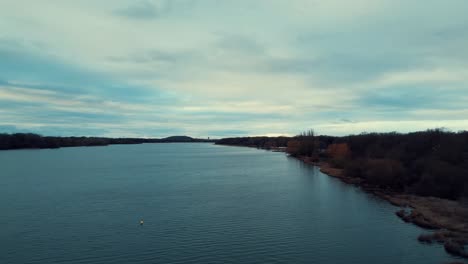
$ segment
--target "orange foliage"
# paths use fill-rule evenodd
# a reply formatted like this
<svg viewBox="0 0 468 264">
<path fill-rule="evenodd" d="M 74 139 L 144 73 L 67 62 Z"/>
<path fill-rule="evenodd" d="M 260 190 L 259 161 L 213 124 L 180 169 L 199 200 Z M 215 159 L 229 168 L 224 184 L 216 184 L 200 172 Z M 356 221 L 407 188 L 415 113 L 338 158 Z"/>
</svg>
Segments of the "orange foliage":
<svg viewBox="0 0 468 264">
<path fill-rule="evenodd" d="M 335 158 L 346 158 L 350 156 L 351 152 L 347 143 L 341 143 L 337 144 L 330 144 L 327 149 L 327 152 L 330 157 Z"/>
<path fill-rule="evenodd" d="M 290 140 L 289 142 L 288 140 L 287 147 L 287 153 L 292 154 L 296 154 L 298 151 L 300 146 L 300 142 L 297 140 Z"/>
</svg>

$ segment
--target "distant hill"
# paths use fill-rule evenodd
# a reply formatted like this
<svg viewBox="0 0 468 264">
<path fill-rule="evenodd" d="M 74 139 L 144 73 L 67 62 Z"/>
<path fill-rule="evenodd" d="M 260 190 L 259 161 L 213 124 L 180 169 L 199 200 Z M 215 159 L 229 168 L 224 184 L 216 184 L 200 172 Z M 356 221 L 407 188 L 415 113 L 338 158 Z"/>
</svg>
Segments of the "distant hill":
<svg viewBox="0 0 468 264">
<path fill-rule="evenodd" d="M 216 142 L 216 140 L 194 138 L 187 136 L 172 136 L 161 139 L 160 138 L 160 142 L 165 143 L 181 143 L 198 142 Z"/>
<path fill-rule="evenodd" d="M 161 139 L 161 141 L 166 142 L 195 142 L 198 140 L 188 136 L 171 136 L 169 137 L 168 137 Z"/>
</svg>

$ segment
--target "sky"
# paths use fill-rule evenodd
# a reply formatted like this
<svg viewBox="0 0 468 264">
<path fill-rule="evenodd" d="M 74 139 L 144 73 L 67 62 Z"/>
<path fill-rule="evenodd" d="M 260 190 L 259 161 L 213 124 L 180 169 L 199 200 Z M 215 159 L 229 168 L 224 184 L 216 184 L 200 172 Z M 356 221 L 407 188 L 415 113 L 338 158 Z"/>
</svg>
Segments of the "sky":
<svg viewBox="0 0 468 264">
<path fill-rule="evenodd" d="M 29 132 L 58 136 L 159 137 L 174 135 L 217 138 L 230 136 L 281 135 L 295 135 L 312 128 L 317 134 L 344 135 L 365 132 L 414 131 L 443 127 L 453 131 L 468 130 L 468 0 L 238 0 L 27 0 L 0 0 L 0 133 Z"/>
</svg>

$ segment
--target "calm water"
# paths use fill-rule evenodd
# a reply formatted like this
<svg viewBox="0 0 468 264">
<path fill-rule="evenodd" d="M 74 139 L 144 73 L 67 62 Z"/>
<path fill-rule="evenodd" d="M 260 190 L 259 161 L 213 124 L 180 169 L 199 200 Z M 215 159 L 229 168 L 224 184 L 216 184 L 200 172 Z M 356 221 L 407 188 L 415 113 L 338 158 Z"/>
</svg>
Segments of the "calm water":
<svg viewBox="0 0 468 264">
<path fill-rule="evenodd" d="M 396 208 L 357 189 L 321 173 L 316 169 L 284 155 L 255 149 L 219 146 L 208 144 L 146 144 L 99 147 L 67 148 L 55 150 L 0 151 L 0 263 L 289 263 L 426 263 L 442 263 L 451 259 L 440 246 L 428 246 L 419 244 L 416 239 L 422 229 L 401 222 L 394 214 Z M 139 225 L 139 219 L 144 219 L 144 226 Z"/>
</svg>

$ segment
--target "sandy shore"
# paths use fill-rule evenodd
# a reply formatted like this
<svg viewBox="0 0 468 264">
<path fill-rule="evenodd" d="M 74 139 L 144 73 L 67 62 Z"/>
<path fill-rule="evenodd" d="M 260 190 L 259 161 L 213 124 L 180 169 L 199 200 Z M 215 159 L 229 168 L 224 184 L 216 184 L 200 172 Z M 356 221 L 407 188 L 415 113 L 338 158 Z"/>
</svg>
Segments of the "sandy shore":
<svg viewBox="0 0 468 264">
<path fill-rule="evenodd" d="M 397 193 L 367 185 L 363 179 L 346 177 L 341 169 L 334 168 L 325 162 L 313 162 L 307 157 L 298 158 L 306 163 L 320 167 L 320 171 L 330 176 L 338 178 L 347 183 L 356 185 L 366 191 L 374 194 L 401 208 L 395 214 L 404 221 L 428 229 L 428 233 L 419 235 L 418 240 L 423 243 L 439 243 L 443 244 L 446 251 L 451 254 L 468 259 L 468 206 L 458 202 L 434 197 L 424 197 Z"/>
</svg>

